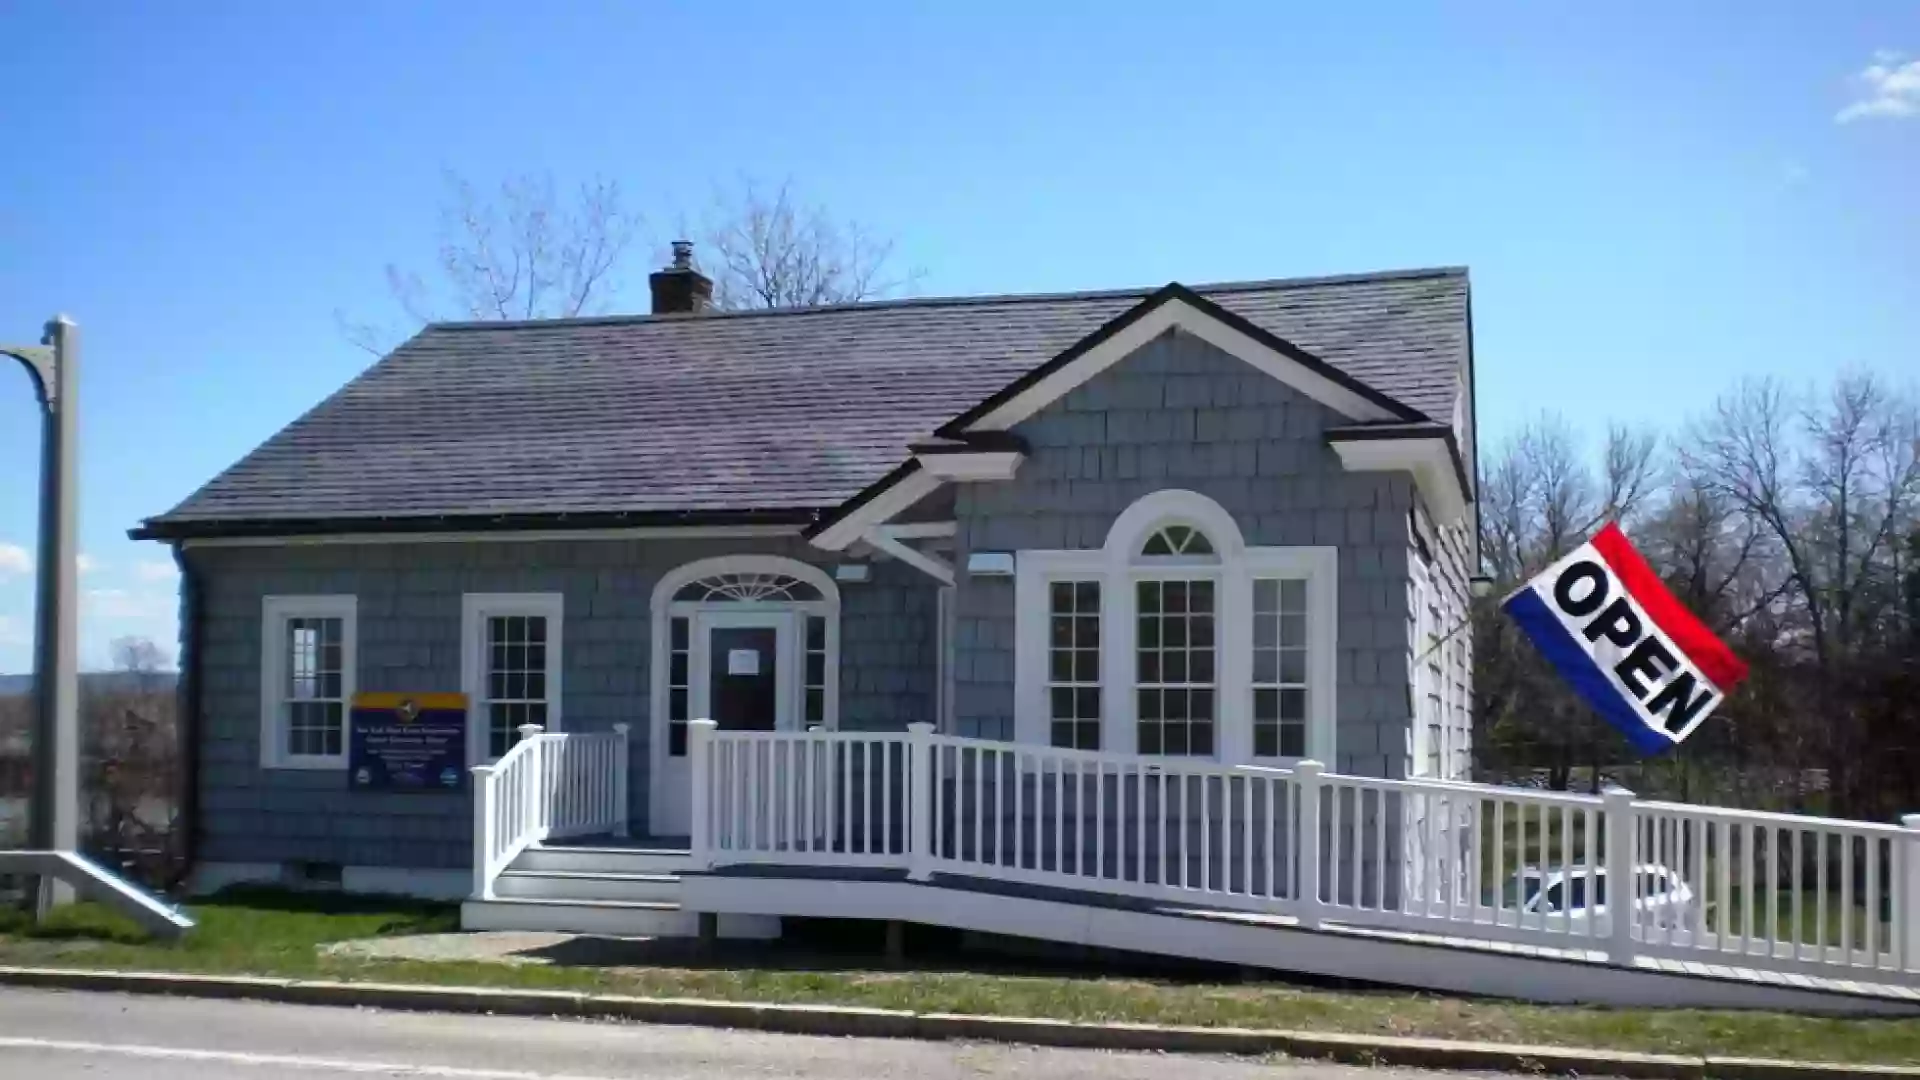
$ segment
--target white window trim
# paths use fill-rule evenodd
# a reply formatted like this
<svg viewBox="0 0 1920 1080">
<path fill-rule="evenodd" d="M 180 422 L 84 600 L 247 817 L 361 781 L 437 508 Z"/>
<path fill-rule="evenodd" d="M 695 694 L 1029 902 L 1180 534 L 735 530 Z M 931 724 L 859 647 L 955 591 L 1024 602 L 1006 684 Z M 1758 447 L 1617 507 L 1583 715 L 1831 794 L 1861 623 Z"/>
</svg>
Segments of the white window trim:
<svg viewBox="0 0 1920 1080">
<path fill-rule="evenodd" d="M 1233 517 L 1215 501 L 1195 492 L 1171 489 L 1144 495 L 1116 518 L 1102 548 L 1085 550 L 1022 550 L 1016 554 L 1015 740 L 1043 745 L 1051 742 L 1047 699 L 1048 588 L 1055 581 L 1097 581 L 1101 583 L 1102 750 L 1114 753 L 1137 754 L 1135 672 L 1136 580 L 1209 577 L 1216 580 L 1215 760 L 1231 763 L 1287 764 L 1299 759 L 1252 757 L 1252 580 L 1264 577 L 1302 578 L 1308 583 L 1308 757 L 1331 763 L 1335 752 L 1337 707 L 1338 548 L 1329 546 L 1248 548 Z M 1206 532 L 1219 557 L 1136 559 L 1139 547 L 1154 530 L 1171 523 L 1190 524 Z"/>
<path fill-rule="evenodd" d="M 351 703 L 357 688 L 357 597 L 353 595 L 316 595 L 308 596 L 265 596 L 262 603 L 260 745 L 260 761 L 262 769 L 307 770 L 346 770 L 351 721 Z M 341 659 L 343 710 L 342 750 L 339 755 L 298 755 L 284 752 L 283 686 L 286 674 L 285 623 L 292 618 L 338 618 L 342 619 Z"/>
<path fill-rule="evenodd" d="M 564 594 L 557 593 L 467 593 L 462 598 L 461 684 L 468 699 L 468 757 L 470 765 L 490 763 L 489 730 L 485 676 L 487 669 L 485 626 L 487 618 L 499 616 L 544 616 L 547 620 L 546 663 L 547 731 L 563 731 Z"/>
</svg>

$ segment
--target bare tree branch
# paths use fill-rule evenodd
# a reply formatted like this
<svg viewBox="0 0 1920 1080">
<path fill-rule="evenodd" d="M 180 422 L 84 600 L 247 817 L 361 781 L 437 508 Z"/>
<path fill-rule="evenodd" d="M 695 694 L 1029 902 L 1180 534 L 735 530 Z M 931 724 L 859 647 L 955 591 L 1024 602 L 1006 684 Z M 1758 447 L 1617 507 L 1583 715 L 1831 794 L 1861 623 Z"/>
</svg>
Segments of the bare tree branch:
<svg viewBox="0 0 1920 1080">
<path fill-rule="evenodd" d="M 875 237 L 854 220 L 836 220 L 823 206 L 802 204 L 787 181 L 770 190 L 744 178 L 735 189 L 717 188 L 703 232 L 713 279 L 715 306 L 725 310 L 813 306 L 876 299 L 908 290 L 924 275 L 918 268 L 896 273 L 891 270 L 894 242 Z"/>
</svg>

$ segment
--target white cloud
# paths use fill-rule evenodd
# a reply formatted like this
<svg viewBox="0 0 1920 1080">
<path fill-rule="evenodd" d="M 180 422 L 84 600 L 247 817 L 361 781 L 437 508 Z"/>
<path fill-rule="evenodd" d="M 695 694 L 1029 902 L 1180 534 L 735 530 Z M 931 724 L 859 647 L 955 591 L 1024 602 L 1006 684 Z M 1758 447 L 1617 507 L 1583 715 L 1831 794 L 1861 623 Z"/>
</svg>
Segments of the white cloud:
<svg viewBox="0 0 1920 1080">
<path fill-rule="evenodd" d="M 143 582 L 151 583 L 172 582 L 177 575 L 177 567 L 173 562 L 165 560 L 150 560 L 137 563 L 134 568 L 134 577 Z"/>
<path fill-rule="evenodd" d="M 76 556 L 76 567 L 79 574 L 88 574 L 102 567 L 92 556 L 85 553 L 81 553 Z"/>
<path fill-rule="evenodd" d="M 152 591 L 133 591 L 117 588 L 97 588 L 86 590 L 83 596 L 83 613 L 102 619 L 148 620 L 172 616 L 175 611 L 175 597 L 167 593 Z"/>
<path fill-rule="evenodd" d="M 32 635 L 24 620 L 0 614 L 0 647 L 24 647 L 31 644 Z"/>
<path fill-rule="evenodd" d="M 1853 79 L 1862 91 L 1862 96 L 1845 106 L 1836 116 L 1836 122 L 1843 123 L 1874 118 L 1899 119 L 1920 116 L 1920 59 L 1903 61 L 1901 54 L 1883 50 L 1875 53 L 1873 61 Z"/>
<path fill-rule="evenodd" d="M 24 548 L 13 544 L 0 542 L 0 579 L 13 575 L 27 575 L 33 571 L 33 561 L 29 552 Z"/>
</svg>

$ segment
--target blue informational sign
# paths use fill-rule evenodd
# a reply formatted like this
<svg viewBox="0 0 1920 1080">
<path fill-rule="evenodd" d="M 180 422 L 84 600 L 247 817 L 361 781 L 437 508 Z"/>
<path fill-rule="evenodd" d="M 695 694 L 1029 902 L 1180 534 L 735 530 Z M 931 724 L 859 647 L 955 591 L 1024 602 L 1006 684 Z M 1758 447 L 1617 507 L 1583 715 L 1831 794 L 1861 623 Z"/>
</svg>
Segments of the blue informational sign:
<svg viewBox="0 0 1920 1080">
<path fill-rule="evenodd" d="M 467 790 L 467 704 L 465 694 L 364 693 L 353 697 L 349 735 L 349 790 L 432 793 L 458 793 Z"/>
</svg>

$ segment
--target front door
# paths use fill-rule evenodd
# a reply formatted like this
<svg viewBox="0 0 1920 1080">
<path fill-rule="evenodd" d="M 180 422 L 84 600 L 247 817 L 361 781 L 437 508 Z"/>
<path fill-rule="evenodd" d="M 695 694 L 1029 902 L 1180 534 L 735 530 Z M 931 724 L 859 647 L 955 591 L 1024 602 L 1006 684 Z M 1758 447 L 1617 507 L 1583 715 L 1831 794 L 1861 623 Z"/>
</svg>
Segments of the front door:
<svg viewBox="0 0 1920 1080">
<path fill-rule="evenodd" d="M 712 719 L 721 731 L 764 731 L 795 729 L 796 617 L 791 611 L 701 611 L 691 619 L 690 719 Z M 688 756 L 670 756 L 655 761 L 652 833 L 664 836 L 684 836 L 691 831 L 691 776 Z"/>
</svg>

